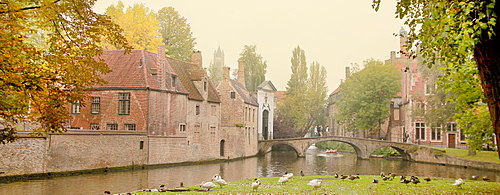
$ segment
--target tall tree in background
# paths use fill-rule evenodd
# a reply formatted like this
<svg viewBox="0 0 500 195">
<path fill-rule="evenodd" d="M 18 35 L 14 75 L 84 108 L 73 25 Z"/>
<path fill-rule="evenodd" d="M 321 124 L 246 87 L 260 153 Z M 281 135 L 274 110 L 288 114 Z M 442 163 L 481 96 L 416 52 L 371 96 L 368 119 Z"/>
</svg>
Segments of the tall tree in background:
<svg viewBox="0 0 500 195">
<path fill-rule="evenodd" d="M 328 88 L 326 83 L 327 81 L 327 73 L 325 67 L 321 66 L 318 62 L 315 61 L 311 64 L 309 74 L 310 74 L 309 79 L 307 83 L 308 88 L 307 92 L 307 99 L 310 118 L 311 124 L 312 125 L 316 124 L 321 125 L 326 123 L 326 116 L 327 92 Z"/>
<path fill-rule="evenodd" d="M 156 19 L 156 14 L 150 9 L 143 4 L 135 4 L 126 8 L 120 0 L 116 5 L 111 5 L 107 8 L 105 13 L 111 17 L 113 21 L 117 23 L 124 30 L 123 34 L 127 39 L 129 43 L 134 49 L 147 50 L 152 52 L 156 52 L 158 47 L 161 43 L 162 38 L 159 32 L 159 23 Z M 120 47 L 116 47 L 112 44 L 106 44 L 102 45 L 108 50 L 121 49 Z"/>
<path fill-rule="evenodd" d="M 261 83 L 265 81 L 265 77 L 267 66 L 266 62 L 261 55 L 256 52 L 256 45 L 245 45 L 242 54 L 241 52 L 239 60 L 243 60 L 245 65 L 244 69 L 245 75 L 245 83 L 247 90 L 252 91 L 256 91 L 256 89 Z"/>
<path fill-rule="evenodd" d="M 348 130 L 358 133 L 358 130 L 369 130 L 373 132 L 375 130 L 380 130 L 382 122 L 390 116 L 389 107 L 392 97 L 400 91 L 400 83 L 401 75 L 395 67 L 389 64 L 385 64 L 382 62 L 371 59 L 364 62 L 365 66 L 361 71 L 354 73 L 344 82 L 339 86 L 342 88 L 341 97 L 338 104 L 338 113 L 334 118 Z"/>
<path fill-rule="evenodd" d="M 95 0 L 82 0 L 80 1 L 32 1 L 24 3 L 17 1 L 1 1 L 0 6 L 0 63 L 0 117 L 0 143 L 6 143 L 15 140 L 17 130 L 22 130 L 22 123 L 36 123 L 39 127 L 36 132 L 65 131 L 64 125 L 69 116 L 66 107 L 69 103 L 83 100 L 88 93 L 91 86 L 105 82 L 98 76 L 110 71 L 104 62 L 97 58 L 102 52 L 100 45 L 103 37 L 111 43 L 125 49 L 130 49 L 126 43 L 126 39 L 122 36 L 120 27 L 112 22 L 109 17 L 96 13 L 92 10 Z M 28 38 L 38 31 L 39 38 Z"/>
<path fill-rule="evenodd" d="M 159 22 L 159 31 L 162 36 L 162 42 L 168 50 L 166 54 L 173 58 L 185 61 L 191 61 L 191 56 L 194 49 L 195 43 L 196 45 L 195 39 L 192 34 L 190 26 L 186 18 L 182 17 L 173 7 L 164 7 L 158 11 L 156 18 Z"/>
<path fill-rule="evenodd" d="M 470 63 L 475 64 L 478 70 L 478 74 L 481 79 L 481 83 L 487 102 L 497 142 L 500 138 L 500 81 L 500 31 L 500 24 L 497 20 L 497 14 L 500 13 L 500 2 L 492 0 L 480 1 L 469 0 L 467 1 L 444 1 L 432 0 L 428 1 L 412 0 L 398 2 L 396 9 L 396 14 L 400 19 L 405 19 L 405 23 L 410 27 L 409 45 L 418 40 L 421 45 L 423 57 L 429 60 L 431 64 L 435 62 L 447 64 L 447 70 L 459 69 L 463 66 Z M 377 11 L 381 0 L 374 0 L 373 6 Z M 499 154 L 500 159 L 500 150 L 498 150 Z"/>
<path fill-rule="evenodd" d="M 310 67 L 308 75 L 305 51 L 298 46 L 293 50 L 292 54 L 291 63 L 292 74 L 290 79 L 287 83 L 287 91 L 284 96 L 282 101 L 278 106 L 278 110 L 277 115 L 288 120 L 282 120 L 276 122 L 285 122 L 290 124 L 281 126 L 289 126 L 293 125 L 292 131 L 286 133 L 303 136 L 313 125 L 320 125 L 325 123 L 327 89 L 326 82 L 327 76 L 326 69 L 317 62 L 313 62 Z"/>
</svg>

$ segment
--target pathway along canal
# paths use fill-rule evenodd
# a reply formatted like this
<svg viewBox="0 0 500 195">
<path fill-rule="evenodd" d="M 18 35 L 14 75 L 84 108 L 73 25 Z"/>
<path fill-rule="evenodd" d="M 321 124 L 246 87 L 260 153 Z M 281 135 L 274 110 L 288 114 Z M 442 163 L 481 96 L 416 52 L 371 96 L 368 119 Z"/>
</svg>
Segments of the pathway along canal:
<svg viewBox="0 0 500 195">
<path fill-rule="evenodd" d="M 151 188 L 158 188 L 162 184 L 168 187 L 178 187 L 181 182 L 186 186 L 199 184 L 203 181 L 209 181 L 214 174 L 220 174 L 227 182 L 249 178 L 279 176 L 285 172 L 291 172 L 298 176 L 302 170 L 306 175 L 332 175 L 336 173 L 346 175 L 350 174 L 377 175 L 381 172 L 390 173 L 390 172 L 408 176 L 415 175 L 429 177 L 465 178 L 470 179 L 472 175 L 487 176 L 493 181 L 500 181 L 500 172 L 452 166 L 444 166 L 432 164 L 411 162 L 398 159 L 373 158 L 366 160 L 359 159 L 353 154 L 343 153 L 339 155 L 327 154 L 322 150 L 318 149 L 313 146 L 307 152 L 306 158 L 297 158 L 294 151 L 274 151 L 264 156 L 250 158 L 228 162 L 151 168 L 123 171 L 113 171 L 102 173 L 88 174 L 9 182 L 0 183 L 0 195 L 8 194 L 53 195 L 62 195 L 66 194 L 77 195 L 88 195 L 103 194 L 104 190 L 113 193 L 122 193 Z"/>
</svg>

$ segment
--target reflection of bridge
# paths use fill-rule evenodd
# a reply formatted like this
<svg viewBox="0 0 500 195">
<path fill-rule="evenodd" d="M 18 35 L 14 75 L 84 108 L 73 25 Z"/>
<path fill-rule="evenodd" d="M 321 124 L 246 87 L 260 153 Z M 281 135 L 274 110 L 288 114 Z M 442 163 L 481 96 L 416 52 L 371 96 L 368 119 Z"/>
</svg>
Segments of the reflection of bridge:
<svg viewBox="0 0 500 195">
<path fill-rule="evenodd" d="M 396 149 L 401 155 L 404 160 L 429 161 L 429 158 L 435 158 L 439 155 L 443 155 L 444 151 L 413 144 L 378 140 L 362 138 L 331 136 L 326 136 L 322 137 L 296 138 L 287 139 L 265 140 L 260 140 L 258 144 L 259 154 L 264 154 L 269 151 L 272 146 L 277 145 L 286 145 L 294 149 L 299 157 L 305 157 L 306 150 L 313 144 L 325 141 L 336 141 L 346 143 L 353 147 L 358 157 L 364 159 L 368 159 L 372 153 L 381 148 L 388 147 Z"/>
</svg>

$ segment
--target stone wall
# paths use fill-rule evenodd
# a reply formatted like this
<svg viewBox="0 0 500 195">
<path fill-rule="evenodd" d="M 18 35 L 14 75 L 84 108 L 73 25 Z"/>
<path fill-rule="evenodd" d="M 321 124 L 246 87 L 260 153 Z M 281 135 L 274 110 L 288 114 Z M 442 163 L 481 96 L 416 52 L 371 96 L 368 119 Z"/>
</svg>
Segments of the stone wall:
<svg viewBox="0 0 500 195">
<path fill-rule="evenodd" d="M 47 152 L 49 140 L 45 137 L 37 137 L 35 138 L 19 138 L 16 142 L 7 144 L 0 144 L 0 176 L 17 175 L 31 173 L 43 173 L 45 170 L 46 161 L 47 157 Z"/>
</svg>

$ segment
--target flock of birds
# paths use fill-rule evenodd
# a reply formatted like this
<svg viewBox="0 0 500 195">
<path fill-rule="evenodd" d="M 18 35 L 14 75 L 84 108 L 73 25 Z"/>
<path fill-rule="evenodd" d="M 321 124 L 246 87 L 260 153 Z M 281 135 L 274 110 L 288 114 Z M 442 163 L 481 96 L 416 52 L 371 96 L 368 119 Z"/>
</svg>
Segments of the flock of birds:
<svg viewBox="0 0 500 195">
<path fill-rule="evenodd" d="M 386 174 L 381 171 L 380 176 L 383 181 L 393 181 L 398 177 L 400 183 L 408 184 L 409 183 L 417 184 L 420 183 L 420 179 L 416 176 L 412 176 L 408 178 L 402 175 L 398 176 L 399 175 L 392 173 Z M 209 191 L 218 186 L 222 187 L 229 184 L 218 174 L 215 174 L 212 179 L 208 182 L 203 181 L 199 186 Z M 285 172 L 278 180 L 278 184 L 284 185 L 286 183 L 295 175 L 292 173 Z M 317 189 L 321 187 L 322 181 L 321 179 L 311 179 L 307 185 L 311 186 L 313 189 Z M 334 177 L 343 180 L 347 179 L 352 180 L 360 179 L 360 177 L 355 175 L 341 175 L 335 174 Z M 257 191 L 261 184 L 259 179 L 255 178 L 253 182 L 250 185 L 253 191 Z M 461 177 L 452 184 L 460 188 L 465 182 Z M 161 185 L 159 190 L 157 189 L 151 189 L 147 191 L 158 191 L 162 192 L 164 185 Z M 428 177 L 422 179 L 429 183 L 432 179 Z M 486 176 L 481 178 L 484 181 L 489 181 L 489 178 Z M 477 180 L 480 178 L 477 176 L 472 176 L 472 180 Z M 371 183 L 379 183 L 379 180 L 375 179 Z M 110 191 L 105 191 L 105 194 L 110 194 Z M 303 170 L 299 175 L 304 176 Z M 183 183 L 181 181 L 181 187 L 183 187 Z"/>
</svg>

